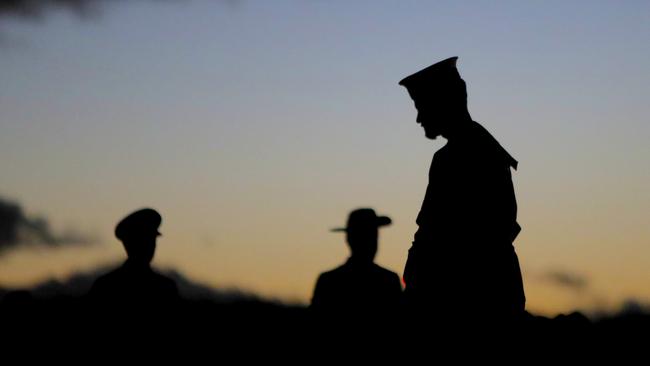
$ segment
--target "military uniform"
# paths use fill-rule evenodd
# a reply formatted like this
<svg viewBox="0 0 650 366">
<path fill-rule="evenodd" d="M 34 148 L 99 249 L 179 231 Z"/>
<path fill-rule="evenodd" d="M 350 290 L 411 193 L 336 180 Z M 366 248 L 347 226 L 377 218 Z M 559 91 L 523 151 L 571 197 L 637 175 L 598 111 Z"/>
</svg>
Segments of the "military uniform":
<svg viewBox="0 0 650 366">
<path fill-rule="evenodd" d="M 131 213 L 119 222 L 115 229 L 115 236 L 124 243 L 128 258 L 123 265 L 96 280 L 88 295 L 95 306 L 110 306 L 117 310 L 137 309 L 145 311 L 156 308 L 176 305 L 179 298 L 177 287 L 173 280 L 162 275 L 152 269 L 150 263 L 155 252 L 156 242 L 156 237 L 161 235 L 158 230 L 162 219 L 159 213 L 152 209 L 146 208 Z"/>
<path fill-rule="evenodd" d="M 90 292 L 91 299 L 97 303 L 104 306 L 108 305 L 122 307 L 136 308 L 140 307 L 145 309 L 157 307 L 174 305 L 179 298 L 177 287 L 173 280 L 157 272 L 149 267 L 135 266 L 130 264 L 128 259 L 123 265 L 96 280 Z"/>
<path fill-rule="evenodd" d="M 458 312 L 481 312 L 506 315 L 523 311 L 525 299 L 518 260 L 512 244 L 520 229 L 516 221 L 517 208 L 511 176 L 510 168 L 517 168 L 517 163 L 482 126 L 473 121 L 462 140 L 451 141 L 435 153 L 429 173 L 429 182 L 421 209 L 416 221 L 418 225 L 405 270 L 406 294 L 409 301 L 439 309 L 441 313 Z"/>
<path fill-rule="evenodd" d="M 399 278 L 397 274 L 381 267 L 374 263 L 361 262 L 357 264 L 351 257 L 346 263 L 332 270 L 321 274 L 318 279 L 315 288 L 311 305 L 313 309 L 354 314 L 377 311 L 396 311 L 401 299 L 402 290 Z"/>
<path fill-rule="evenodd" d="M 319 277 L 315 287 L 311 304 L 311 309 L 318 315 L 331 319 L 331 316 L 340 316 L 348 320 L 355 319 L 376 320 L 375 315 L 379 315 L 383 318 L 392 318 L 398 314 L 398 308 L 402 300 L 402 290 L 399 275 L 374 263 L 374 258 L 378 248 L 378 228 L 392 224 L 388 216 L 378 216 L 372 208 L 359 208 L 350 213 L 346 227 L 333 229 L 334 232 L 345 232 L 351 252 L 350 258 L 342 265 L 332 270 L 322 273 Z"/>
<path fill-rule="evenodd" d="M 429 173 L 429 180 L 424 200 L 417 221 L 418 226 L 405 268 L 405 298 L 420 314 L 427 313 L 435 317 L 465 317 L 472 320 L 517 317 L 524 313 L 525 298 L 519 262 L 512 243 L 521 229 L 516 221 L 517 207 L 511 175 L 511 168 L 517 169 L 517 161 L 479 124 L 472 120 L 467 109 L 466 87 L 456 68 L 456 56 L 435 64 L 403 79 L 399 84 L 406 87 L 418 110 L 417 122 L 423 125 L 428 138 L 444 135 L 448 140 L 447 144 L 434 154 Z"/>
</svg>

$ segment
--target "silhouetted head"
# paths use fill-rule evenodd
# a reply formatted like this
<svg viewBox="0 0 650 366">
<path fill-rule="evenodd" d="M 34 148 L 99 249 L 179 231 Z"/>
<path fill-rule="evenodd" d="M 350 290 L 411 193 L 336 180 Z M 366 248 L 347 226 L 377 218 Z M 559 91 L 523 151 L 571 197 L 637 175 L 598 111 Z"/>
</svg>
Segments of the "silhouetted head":
<svg viewBox="0 0 650 366">
<path fill-rule="evenodd" d="M 407 77 L 400 81 L 399 85 L 406 87 L 415 104 L 418 114 L 416 120 L 424 128 L 426 137 L 432 139 L 441 135 L 447 138 L 461 125 L 465 122 L 471 121 L 467 108 L 467 96 L 465 83 L 462 79 L 456 67 L 457 57 L 452 57 L 430 66 Z"/>
<path fill-rule="evenodd" d="M 357 260 L 373 262 L 378 248 L 378 228 L 382 226 L 390 225 L 392 221 L 389 217 L 383 216 L 377 216 L 374 210 L 369 208 L 362 208 L 352 211 L 349 215 L 346 227 L 333 229 L 332 231 L 346 231 L 347 241 L 351 251 L 351 257 Z"/>
<path fill-rule="evenodd" d="M 154 256 L 156 245 L 156 238 L 161 235 L 158 231 L 162 218 L 158 212 L 150 208 L 146 208 L 134 212 L 122 219 L 117 225 L 115 229 L 115 234 L 117 238 L 123 242 L 130 263 L 141 265 L 149 265 Z"/>
</svg>

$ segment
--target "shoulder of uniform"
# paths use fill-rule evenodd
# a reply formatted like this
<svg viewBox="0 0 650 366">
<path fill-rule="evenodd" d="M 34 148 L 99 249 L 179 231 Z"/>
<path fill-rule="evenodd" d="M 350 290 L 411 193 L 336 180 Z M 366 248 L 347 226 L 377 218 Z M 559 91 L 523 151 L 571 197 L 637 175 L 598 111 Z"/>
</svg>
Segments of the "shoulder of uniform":
<svg viewBox="0 0 650 366">
<path fill-rule="evenodd" d="M 383 276 L 388 277 L 395 277 L 399 278 L 399 276 L 394 272 L 376 264 L 374 264 L 375 271 L 379 273 Z"/>
<path fill-rule="evenodd" d="M 154 270 L 152 270 L 153 274 L 157 281 L 164 283 L 176 285 L 176 282 L 170 277 L 158 271 Z"/>
<path fill-rule="evenodd" d="M 518 163 L 502 146 L 490 132 L 486 130 L 483 126 L 476 122 L 472 122 L 471 134 L 469 142 L 472 146 L 472 151 L 476 151 L 481 160 L 490 162 L 496 164 L 504 164 L 517 170 Z"/>
<path fill-rule="evenodd" d="M 100 276 L 96 279 L 96 282 L 104 283 L 113 281 L 121 277 L 123 272 L 122 267 L 118 267 Z"/>
<path fill-rule="evenodd" d="M 337 267 L 330 270 L 324 272 L 320 275 L 321 277 L 330 278 L 340 276 L 346 270 L 345 265 L 342 265 Z"/>
</svg>

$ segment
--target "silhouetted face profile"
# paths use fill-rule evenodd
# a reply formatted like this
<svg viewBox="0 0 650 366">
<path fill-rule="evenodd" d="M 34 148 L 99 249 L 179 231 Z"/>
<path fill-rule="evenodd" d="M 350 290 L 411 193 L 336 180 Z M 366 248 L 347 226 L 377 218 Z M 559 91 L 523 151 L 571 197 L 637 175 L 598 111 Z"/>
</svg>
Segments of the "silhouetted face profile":
<svg viewBox="0 0 650 366">
<path fill-rule="evenodd" d="M 434 139 L 440 136 L 448 138 L 465 122 L 471 120 L 467 108 L 467 100 L 465 84 L 458 72 L 455 65 L 457 57 L 452 57 L 428 67 L 402 80 L 399 84 L 406 87 L 413 101 L 418 112 L 415 121 L 423 127 L 427 138 Z"/>
<path fill-rule="evenodd" d="M 161 222 L 161 217 L 154 209 L 143 209 L 130 214 L 118 223 L 115 231 L 116 237 L 122 241 L 128 257 L 128 262 L 140 266 L 149 266 L 154 256 L 156 247 L 156 240 L 159 235 L 158 228 Z"/>
<path fill-rule="evenodd" d="M 439 136 L 448 137 L 453 134 L 454 128 L 464 121 L 467 114 L 467 108 L 461 103 L 460 96 L 454 98 L 454 95 L 447 96 L 443 96 L 432 93 L 419 93 L 421 94 L 412 93 L 411 96 L 418 112 L 416 120 L 424 129 L 424 135 L 428 138 L 432 140 Z"/>
<path fill-rule="evenodd" d="M 351 253 L 351 258 L 356 262 L 365 262 L 372 263 L 376 255 L 378 248 L 378 227 L 391 224 L 391 219 L 385 216 L 377 216 L 374 210 L 369 208 L 361 208 L 353 211 L 349 214 L 347 227 L 334 229 L 332 231 L 342 231 L 346 232 L 346 237 Z"/>
</svg>

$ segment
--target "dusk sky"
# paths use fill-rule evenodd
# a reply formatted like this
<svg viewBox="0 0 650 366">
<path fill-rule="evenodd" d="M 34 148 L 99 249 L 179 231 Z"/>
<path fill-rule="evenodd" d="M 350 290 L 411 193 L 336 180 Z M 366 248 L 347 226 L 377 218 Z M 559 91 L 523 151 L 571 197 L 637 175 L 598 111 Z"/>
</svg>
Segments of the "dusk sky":
<svg viewBox="0 0 650 366">
<path fill-rule="evenodd" d="M 46 217 L 55 233 L 73 232 L 91 238 L 92 245 L 52 247 L 26 244 L 0 252 L 0 286 L 24 286 L 121 261 L 126 255 L 113 233 L 116 222 L 135 209 L 152 206 L 164 216 L 154 264 L 160 268 L 175 268 L 193 279 L 217 287 L 236 287 L 284 300 L 309 302 L 317 275 L 342 263 L 349 256 L 344 236 L 328 230 L 345 224 L 349 210 L 367 206 L 393 218 L 393 225 L 381 229 L 378 263 L 402 275 L 425 190 L 432 155 L 446 140 L 428 140 L 415 120 L 416 112 L 406 90 L 397 84 L 403 77 L 442 59 L 458 55 L 458 68 L 468 87 L 469 109 L 473 119 L 485 126 L 520 164 L 513 175 L 522 231 L 515 243 L 524 277 L 528 311 L 549 315 L 580 309 L 612 309 L 629 299 L 650 302 L 650 1 L 207 1 L 137 1 L 91 1 L 93 12 L 81 14 L 62 8 L 47 9 L 39 19 L 0 13 L 0 199 L 18 202 L 29 216 Z"/>
</svg>

